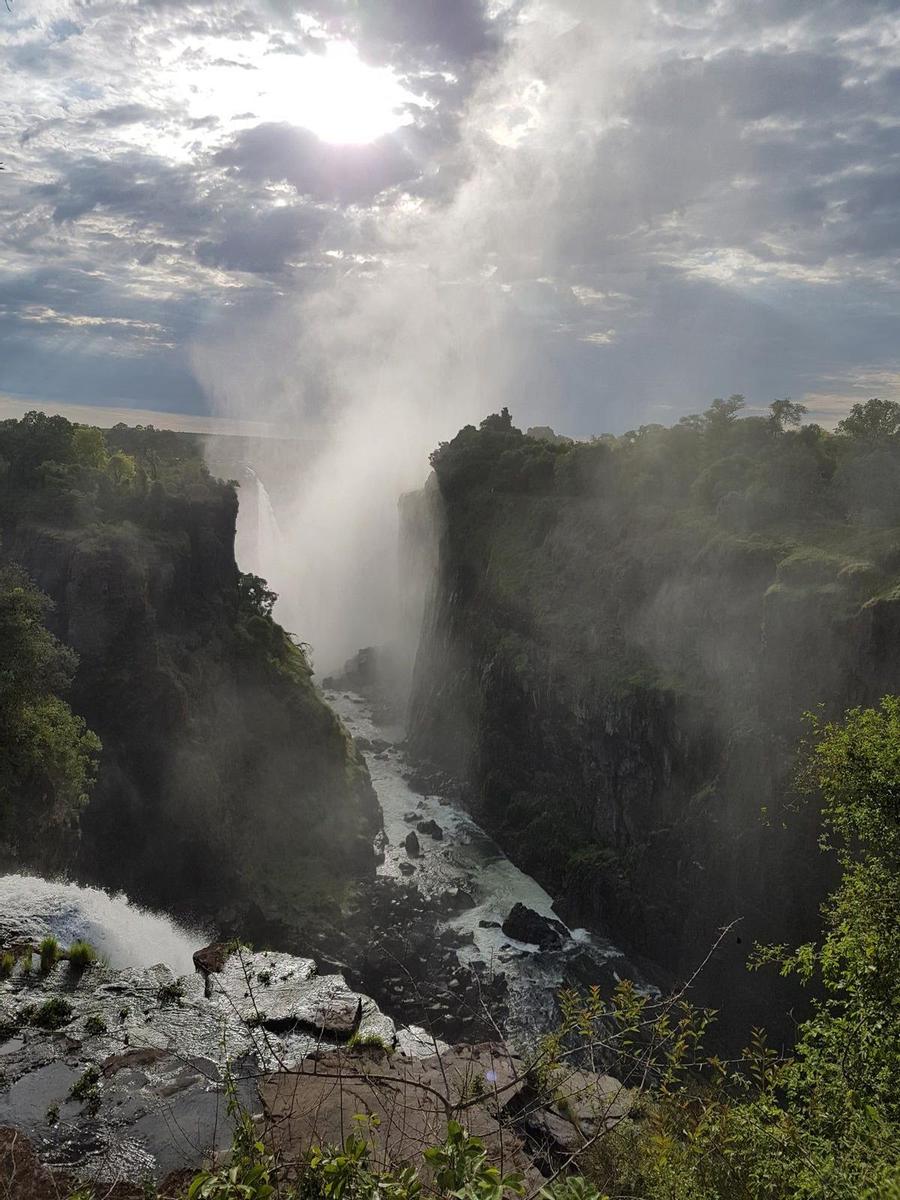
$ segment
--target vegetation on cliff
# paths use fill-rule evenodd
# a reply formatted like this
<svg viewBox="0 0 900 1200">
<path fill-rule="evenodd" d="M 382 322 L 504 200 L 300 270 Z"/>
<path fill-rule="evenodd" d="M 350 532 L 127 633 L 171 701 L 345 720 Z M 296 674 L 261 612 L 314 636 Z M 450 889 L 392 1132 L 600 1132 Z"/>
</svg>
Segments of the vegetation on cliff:
<svg viewBox="0 0 900 1200">
<path fill-rule="evenodd" d="M 349 882 L 373 869 L 371 838 L 377 818 L 365 768 L 344 729 L 314 688 L 304 646 L 272 620 L 273 596 L 261 579 L 238 573 L 233 550 L 237 499 L 234 486 L 209 476 L 199 439 L 150 427 L 98 429 L 33 412 L 21 420 L 0 422 L 0 551 L 5 562 L 18 564 L 54 602 L 47 616 L 62 673 L 69 672 L 74 732 L 84 720 L 103 742 L 94 796 L 81 815 L 80 869 L 99 881 L 158 902 L 184 903 L 233 921 L 295 921 L 335 903 Z M 83 754 L 85 777 L 71 796 L 85 795 L 91 740 L 70 740 L 73 755 Z M 46 866 L 40 846 L 32 844 L 26 860 Z"/>
<path fill-rule="evenodd" d="M 683 975 L 722 924 L 742 915 L 744 924 L 709 976 L 714 1000 L 740 976 L 747 940 L 809 936 L 829 878 L 814 856 L 815 817 L 784 810 L 799 713 L 823 701 L 832 714 L 896 689 L 900 582 L 900 405 L 874 400 L 856 407 L 834 433 L 806 424 L 800 406 L 777 400 L 765 416 L 743 416 L 741 397 L 730 397 L 670 428 L 654 425 L 585 443 L 526 436 L 504 410 L 439 447 L 432 460 L 444 507 L 438 588 L 426 620 L 410 710 L 412 750 L 465 778 L 471 807 L 517 861 L 554 891 L 570 920 L 608 926 L 617 937 Z M 785 1008 L 784 998 L 766 989 L 758 1000 Z"/>
<path fill-rule="evenodd" d="M 0 567 L 0 844 L 7 855 L 31 851 L 40 845 L 46 853 L 75 825 L 92 787 L 100 741 L 72 711 L 65 699 L 78 659 L 51 634 L 45 623 L 51 604 L 18 567 Z"/>
</svg>

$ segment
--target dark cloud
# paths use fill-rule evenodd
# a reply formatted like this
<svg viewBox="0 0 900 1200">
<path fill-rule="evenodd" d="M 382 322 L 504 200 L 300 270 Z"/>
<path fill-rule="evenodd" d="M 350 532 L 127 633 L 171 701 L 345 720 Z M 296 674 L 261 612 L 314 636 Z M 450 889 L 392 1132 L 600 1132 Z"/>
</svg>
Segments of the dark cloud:
<svg viewBox="0 0 900 1200">
<path fill-rule="evenodd" d="M 221 234 L 216 240 L 204 240 L 197 245 L 198 259 L 207 265 L 228 270 L 264 274 L 277 274 L 293 256 L 314 245 L 327 220 L 325 214 L 310 206 L 282 206 L 258 213 L 240 212 L 229 217 Z"/>
<path fill-rule="evenodd" d="M 75 221 L 96 210 L 102 210 L 120 215 L 142 226 L 165 229 L 170 235 L 184 237 L 193 232 L 199 222 L 209 217 L 209 209 L 198 198 L 197 176 L 189 164 L 174 164 L 160 156 L 133 151 L 110 159 L 86 157 L 67 167 L 54 182 L 38 185 L 31 190 L 34 197 L 51 205 L 53 222 Z"/>
<path fill-rule="evenodd" d="M 232 142 L 216 154 L 215 161 L 239 177 L 254 182 L 287 182 L 300 194 L 322 201 L 334 201 L 344 204 L 368 202 L 389 187 L 415 179 L 420 170 L 396 137 L 387 136 L 367 145 L 336 145 L 323 142 L 310 131 L 284 123 L 264 123 L 236 135 Z"/>
</svg>

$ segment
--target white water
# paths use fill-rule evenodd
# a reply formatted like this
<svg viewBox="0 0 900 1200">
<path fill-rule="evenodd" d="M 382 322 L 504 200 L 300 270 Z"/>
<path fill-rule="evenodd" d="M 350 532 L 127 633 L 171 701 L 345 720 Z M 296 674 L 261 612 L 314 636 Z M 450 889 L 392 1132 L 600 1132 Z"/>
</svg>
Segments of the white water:
<svg viewBox="0 0 900 1200">
<path fill-rule="evenodd" d="M 210 939 L 203 931 L 186 929 L 167 916 L 144 909 L 121 894 L 112 895 L 100 890 L 28 875 L 0 875 L 0 941 L 3 934 L 24 935 L 36 941 L 51 933 L 65 946 L 78 939 L 85 939 L 114 967 L 144 966 L 165 963 L 178 975 L 193 972 L 192 953 Z"/>
<path fill-rule="evenodd" d="M 458 950 L 459 961 L 466 966 L 480 959 L 493 971 L 505 973 L 509 984 L 511 1013 L 519 1032 L 553 1027 L 556 1019 L 555 1002 L 561 980 L 560 964 L 534 952 L 536 948 L 506 936 L 500 927 L 517 901 L 548 918 L 559 921 L 550 896 L 535 880 L 516 867 L 493 841 L 463 809 L 436 796 L 424 796 L 412 790 L 402 774 L 405 759 L 395 743 L 403 740 L 402 728 L 387 729 L 375 724 L 368 703 L 351 693 L 326 692 L 326 698 L 355 738 L 390 742 L 388 750 L 364 754 L 382 812 L 387 843 L 380 873 L 397 879 L 406 878 L 428 897 L 461 887 L 475 902 L 475 906 L 446 921 L 447 926 L 473 936 L 475 941 Z M 599 960 L 620 958 L 620 951 L 611 943 L 585 930 L 571 931 L 570 950 L 577 944 L 588 947 Z M 403 842 L 419 821 L 434 820 L 444 832 L 441 841 L 419 832 L 420 856 L 410 859 Z M 415 874 L 404 877 L 399 864 L 413 862 Z M 494 923 L 488 928 L 479 923 L 484 921 Z"/>
<path fill-rule="evenodd" d="M 284 539 L 268 492 L 265 486 L 250 468 L 246 468 L 256 481 L 257 487 L 256 503 L 257 507 L 257 559 L 260 565 L 278 562 L 283 549 Z"/>
<path fill-rule="evenodd" d="M 284 539 L 269 492 L 253 468 L 246 464 L 241 464 L 239 469 L 241 478 L 240 502 L 238 512 L 235 545 L 236 559 L 241 570 L 262 576 L 273 586 L 277 587 L 279 568 L 284 553 Z"/>
</svg>

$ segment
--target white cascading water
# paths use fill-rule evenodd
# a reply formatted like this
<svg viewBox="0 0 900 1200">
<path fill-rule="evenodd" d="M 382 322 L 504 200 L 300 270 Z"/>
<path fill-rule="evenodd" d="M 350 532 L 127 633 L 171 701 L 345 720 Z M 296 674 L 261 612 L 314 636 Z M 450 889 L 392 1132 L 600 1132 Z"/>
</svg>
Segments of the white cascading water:
<svg viewBox="0 0 900 1200">
<path fill-rule="evenodd" d="M 271 584 L 277 582 L 273 579 L 283 550 L 284 540 L 270 496 L 265 486 L 253 468 L 245 464 L 241 466 L 244 487 L 251 493 L 246 503 L 242 500 L 239 507 L 237 524 L 235 548 L 236 559 L 241 570 L 262 576 Z"/>
<path fill-rule="evenodd" d="M 257 486 L 257 555 L 259 564 L 271 564 L 276 562 L 283 546 L 283 536 L 268 491 L 259 477 L 254 475 Z"/>
<path fill-rule="evenodd" d="M 171 917 L 141 908 L 122 894 L 112 895 L 98 889 L 21 874 L 0 876 L 0 936 L 28 937 L 35 942 L 48 935 L 54 935 L 63 946 L 79 939 L 87 940 L 113 967 L 121 968 L 166 963 L 177 975 L 193 972 L 192 953 L 210 939 L 202 930 L 190 930 L 177 924 Z"/>
</svg>

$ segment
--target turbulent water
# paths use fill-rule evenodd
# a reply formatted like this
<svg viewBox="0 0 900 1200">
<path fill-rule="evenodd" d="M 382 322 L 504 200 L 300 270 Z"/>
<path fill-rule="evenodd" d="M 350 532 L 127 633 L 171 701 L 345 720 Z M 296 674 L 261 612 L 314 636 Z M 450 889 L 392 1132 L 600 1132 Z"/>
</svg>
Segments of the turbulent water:
<svg viewBox="0 0 900 1200">
<path fill-rule="evenodd" d="M 402 728 L 378 726 L 367 701 L 351 692 L 327 692 L 326 697 L 361 744 L 384 817 L 384 858 L 379 870 L 386 879 L 416 889 L 441 911 L 441 899 L 465 894 L 465 907 L 447 905 L 448 914 L 439 921 L 438 930 L 451 930 L 460 936 L 453 942 L 458 965 L 482 979 L 505 978 L 508 1015 L 503 1032 L 515 1041 L 526 1041 L 556 1025 L 558 992 L 576 958 L 612 975 L 630 966 L 614 945 L 583 930 L 572 930 L 558 951 L 548 953 L 505 935 L 501 926 L 517 901 L 549 919 L 558 920 L 549 895 L 537 882 L 517 868 L 463 809 L 439 796 L 419 794 L 407 783 Z M 113 968 L 140 967 L 165 962 L 177 975 L 193 971 L 192 952 L 214 936 L 214 931 L 188 928 L 166 915 L 148 911 L 123 896 L 64 882 L 19 874 L 0 877 L 0 940 L 26 936 L 36 942 L 49 933 L 66 945 L 79 938 L 89 941 Z M 410 832 L 431 820 L 441 829 L 440 839 L 418 829 L 419 855 L 409 856 L 404 843 Z M 431 990 L 448 998 L 447 981 L 434 979 Z M 397 900 L 397 925 L 405 924 L 402 903 Z"/>
<path fill-rule="evenodd" d="M 64 946 L 78 939 L 87 940 L 112 967 L 143 966 L 165 962 L 177 975 L 193 971 L 192 953 L 209 938 L 203 931 L 186 929 L 167 916 L 141 908 L 123 895 L 111 895 L 98 889 L 47 880 L 36 876 L 15 874 L 0 877 L 0 935 L 5 931 L 16 936 L 27 936 L 36 941 L 52 933 Z"/>
<path fill-rule="evenodd" d="M 489 971 L 505 974 L 509 987 L 510 1024 L 506 1031 L 515 1041 L 552 1028 L 557 1020 L 556 1000 L 568 960 L 577 954 L 587 955 L 599 965 L 623 962 L 621 953 L 613 944 L 584 930 L 570 931 L 570 937 L 559 955 L 538 954 L 535 947 L 508 937 L 500 927 L 517 901 L 550 919 L 558 920 L 550 896 L 538 883 L 515 866 L 465 811 L 441 797 L 423 795 L 413 790 L 404 775 L 406 764 L 400 744 L 405 736 L 401 727 L 388 728 L 378 725 L 366 700 L 350 692 L 326 692 L 326 697 L 355 738 L 374 748 L 363 751 L 383 814 L 386 841 L 380 873 L 398 880 L 405 878 L 400 865 L 414 863 L 414 874 L 408 878 L 428 897 L 461 889 L 474 900 L 474 906 L 446 920 L 445 924 L 472 938 L 457 951 L 461 964 L 486 963 Z M 434 820 L 444 834 L 439 841 L 419 832 L 420 855 L 411 860 L 404 846 L 406 837 L 419 823 Z"/>
</svg>

